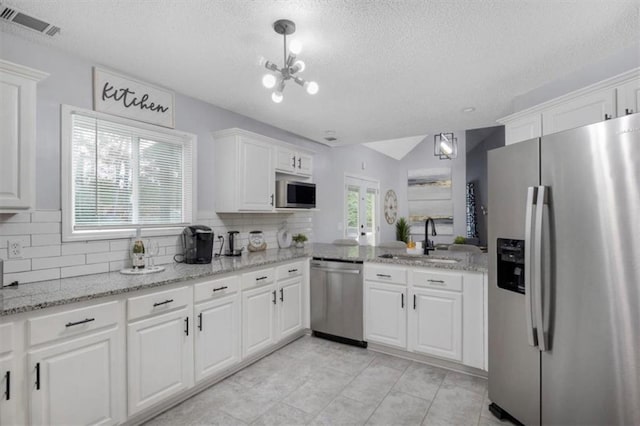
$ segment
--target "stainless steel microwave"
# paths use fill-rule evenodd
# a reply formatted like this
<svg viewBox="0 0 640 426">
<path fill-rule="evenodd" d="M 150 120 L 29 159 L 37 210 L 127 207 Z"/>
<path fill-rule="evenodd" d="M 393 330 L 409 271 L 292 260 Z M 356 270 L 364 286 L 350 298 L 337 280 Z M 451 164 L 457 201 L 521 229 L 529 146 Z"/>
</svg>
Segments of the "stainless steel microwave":
<svg viewBox="0 0 640 426">
<path fill-rule="evenodd" d="M 316 208 L 316 185 L 313 183 L 293 181 L 280 180 L 276 182 L 276 208 Z"/>
</svg>

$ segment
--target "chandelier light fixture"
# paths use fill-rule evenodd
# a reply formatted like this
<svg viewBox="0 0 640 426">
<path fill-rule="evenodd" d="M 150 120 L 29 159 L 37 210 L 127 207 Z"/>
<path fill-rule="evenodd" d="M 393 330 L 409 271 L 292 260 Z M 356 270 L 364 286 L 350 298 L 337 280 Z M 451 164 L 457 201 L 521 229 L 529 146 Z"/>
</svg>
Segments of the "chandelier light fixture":
<svg viewBox="0 0 640 426">
<path fill-rule="evenodd" d="M 439 133 L 434 136 L 434 155 L 438 157 L 442 160 L 445 159 L 452 159 L 457 157 L 457 138 L 455 138 L 453 133 Z"/>
<path fill-rule="evenodd" d="M 278 103 L 282 102 L 286 80 L 292 80 L 296 83 L 305 88 L 308 93 L 312 95 L 316 94 L 320 88 L 315 81 L 306 81 L 295 74 L 305 71 L 305 62 L 296 58 L 302 48 L 301 43 L 294 39 L 287 48 L 287 36 L 293 34 L 296 28 L 294 22 L 284 19 L 274 21 L 273 28 L 276 33 L 283 35 L 284 41 L 284 62 L 281 68 L 271 61 L 267 61 L 263 64 L 267 69 L 273 72 L 265 74 L 262 79 L 262 83 L 267 89 L 271 89 L 275 88 L 272 97 L 273 102 Z"/>
</svg>

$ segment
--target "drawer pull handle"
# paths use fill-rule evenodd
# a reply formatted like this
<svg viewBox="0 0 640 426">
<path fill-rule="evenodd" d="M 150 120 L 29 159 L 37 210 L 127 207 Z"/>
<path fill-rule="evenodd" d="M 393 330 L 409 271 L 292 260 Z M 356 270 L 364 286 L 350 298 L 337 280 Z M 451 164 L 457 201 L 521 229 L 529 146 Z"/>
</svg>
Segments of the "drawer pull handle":
<svg viewBox="0 0 640 426">
<path fill-rule="evenodd" d="M 94 321 L 95 321 L 95 318 L 87 318 L 85 319 L 80 321 L 74 322 L 70 322 L 65 325 L 65 327 L 70 327 L 87 323 Z"/>
<path fill-rule="evenodd" d="M 186 336 L 189 336 L 189 317 L 186 317 L 184 321 L 185 321 L 185 328 L 184 333 L 185 331 Z"/>
<path fill-rule="evenodd" d="M 401 296 L 401 308 L 404 309 L 404 293 L 402 293 Z"/>
<path fill-rule="evenodd" d="M 224 290 L 228 288 L 228 286 L 221 286 L 223 287 L 215 288 L 213 290 L 214 294 L 215 292 Z"/>
<path fill-rule="evenodd" d="M 608 120 L 612 119 L 612 115 L 608 114 L 605 113 L 604 118 L 605 121 Z"/>
<path fill-rule="evenodd" d="M 629 115 L 633 113 L 633 109 L 626 108 L 625 110 L 625 114 L 628 115 Z"/>
<path fill-rule="evenodd" d="M 391 278 L 391 275 L 385 274 L 376 274 L 376 276 L 384 278 Z"/>
<path fill-rule="evenodd" d="M 6 381 L 5 399 L 8 401 L 9 399 L 10 401 L 10 392 L 11 388 L 10 381 L 10 371 L 7 371 L 5 375 Z"/>
<path fill-rule="evenodd" d="M 157 302 L 153 304 L 153 307 L 155 307 L 163 305 L 170 303 L 174 301 L 174 299 L 168 299 L 162 302 Z"/>
<path fill-rule="evenodd" d="M 259 281 L 264 280 L 268 278 L 267 276 L 264 276 L 256 278 L 256 281 Z"/>
<path fill-rule="evenodd" d="M 277 298 L 276 295 L 276 290 L 273 290 L 272 293 L 273 297 L 273 301 L 272 299 L 274 306 L 277 302 L 276 301 Z"/>
<path fill-rule="evenodd" d="M 40 365 L 39 361 L 36 365 L 35 369 L 36 371 L 36 380 L 35 384 L 36 386 L 36 390 L 40 390 Z"/>
<path fill-rule="evenodd" d="M 442 280 L 438 280 L 428 279 L 427 281 L 431 283 L 443 284 L 446 283 Z"/>
<path fill-rule="evenodd" d="M 287 271 L 289 272 L 287 273 L 291 273 L 296 272 L 299 270 L 297 269 L 291 269 Z"/>
<path fill-rule="evenodd" d="M 417 300 L 415 293 L 413 296 L 413 309 L 416 310 L 417 302 L 416 298 Z"/>
<path fill-rule="evenodd" d="M 284 291 L 282 287 L 280 290 L 280 301 L 283 302 L 284 302 Z"/>
<path fill-rule="evenodd" d="M 198 326 L 198 328 L 201 332 L 203 329 L 203 314 L 201 313 L 199 313 L 198 316 L 199 321 Z"/>
</svg>

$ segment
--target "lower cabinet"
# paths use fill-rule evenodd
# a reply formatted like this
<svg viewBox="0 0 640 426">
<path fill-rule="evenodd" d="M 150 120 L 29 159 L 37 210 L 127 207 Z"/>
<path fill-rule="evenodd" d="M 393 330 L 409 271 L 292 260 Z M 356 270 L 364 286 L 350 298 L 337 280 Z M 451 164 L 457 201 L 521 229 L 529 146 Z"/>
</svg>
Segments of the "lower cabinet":
<svg viewBox="0 0 640 426">
<path fill-rule="evenodd" d="M 276 343 L 276 328 L 275 324 L 276 320 L 277 293 L 275 284 L 271 284 L 249 290 L 243 291 L 242 296 L 242 341 L 243 339 L 242 352 L 243 358 L 250 356 Z"/>
<path fill-rule="evenodd" d="M 16 404 L 17 396 L 15 383 L 17 381 L 15 365 L 13 356 L 5 356 L 0 359 L 0 425 L 9 425 L 16 424 Z"/>
<path fill-rule="evenodd" d="M 127 330 L 128 356 L 128 406 L 130 415 L 140 411 L 177 393 L 191 386 L 193 382 L 193 325 L 191 319 L 191 304 L 167 313 L 155 315 L 149 318 L 130 323 Z"/>
<path fill-rule="evenodd" d="M 30 371 L 28 373 L 30 389 L 30 422 L 34 425 L 107 425 L 116 424 L 122 421 L 119 399 L 123 395 L 118 374 L 125 368 L 117 360 L 119 359 L 116 328 L 108 331 L 99 332 L 73 340 L 29 352 L 27 358 Z"/>
<path fill-rule="evenodd" d="M 365 320 L 365 340 L 380 343 L 391 346 L 406 349 L 407 341 L 407 324 L 406 301 L 407 288 L 405 284 L 389 284 L 369 281 L 365 281 L 365 306 L 364 310 Z"/>
<path fill-rule="evenodd" d="M 195 319 L 196 323 L 195 338 L 195 378 L 196 382 L 203 380 L 239 362 L 241 358 L 240 296 L 238 292 L 221 298 L 198 304 L 195 308 Z"/>
<path fill-rule="evenodd" d="M 418 288 L 412 288 L 411 293 L 412 308 L 409 312 L 409 349 L 413 351 L 437 356 L 457 361 L 462 361 L 462 293 Z"/>
<path fill-rule="evenodd" d="M 279 332 L 277 338 L 281 339 L 291 335 L 299 331 L 303 328 L 303 305 L 302 297 L 303 293 L 302 276 L 284 281 L 278 282 L 280 307 L 279 311 L 278 326 Z"/>
</svg>

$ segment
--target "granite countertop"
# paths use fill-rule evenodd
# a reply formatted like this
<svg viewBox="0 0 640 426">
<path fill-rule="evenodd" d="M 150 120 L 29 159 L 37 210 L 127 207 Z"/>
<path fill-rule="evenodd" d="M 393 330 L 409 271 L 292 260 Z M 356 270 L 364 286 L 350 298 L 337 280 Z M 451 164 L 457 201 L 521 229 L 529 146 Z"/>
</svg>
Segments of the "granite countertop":
<svg viewBox="0 0 640 426">
<path fill-rule="evenodd" d="M 377 257 L 382 254 L 406 254 L 404 250 L 361 246 L 335 246 L 331 244 L 314 243 L 302 249 L 269 249 L 263 252 L 245 253 L 239 257 L 227 257 L 215 258 L 210 265 L 190 265 L 179 263 L 165 265 L 165 272 L 143 275 L 124 275 L 117 272 L 90 275 L 24 284 L 14 288 L 8 287 L 0 290 L 0 316 L 4 316 L 54 306 L 77 302 L 144 289 L 151 288 L 193 279 L 206 277 L 303 258 L 314 257 L 356 261 L 431 267 L 448 269 L 485 272 L 487 268 L 486 254 L 472 254 L 453 252 L 435 252 L 433 257 L 453 258 L 461 260 L 455 264 L 417 264 L 413 261 L 401 259 L 384 259 Z"/>
</svg>

